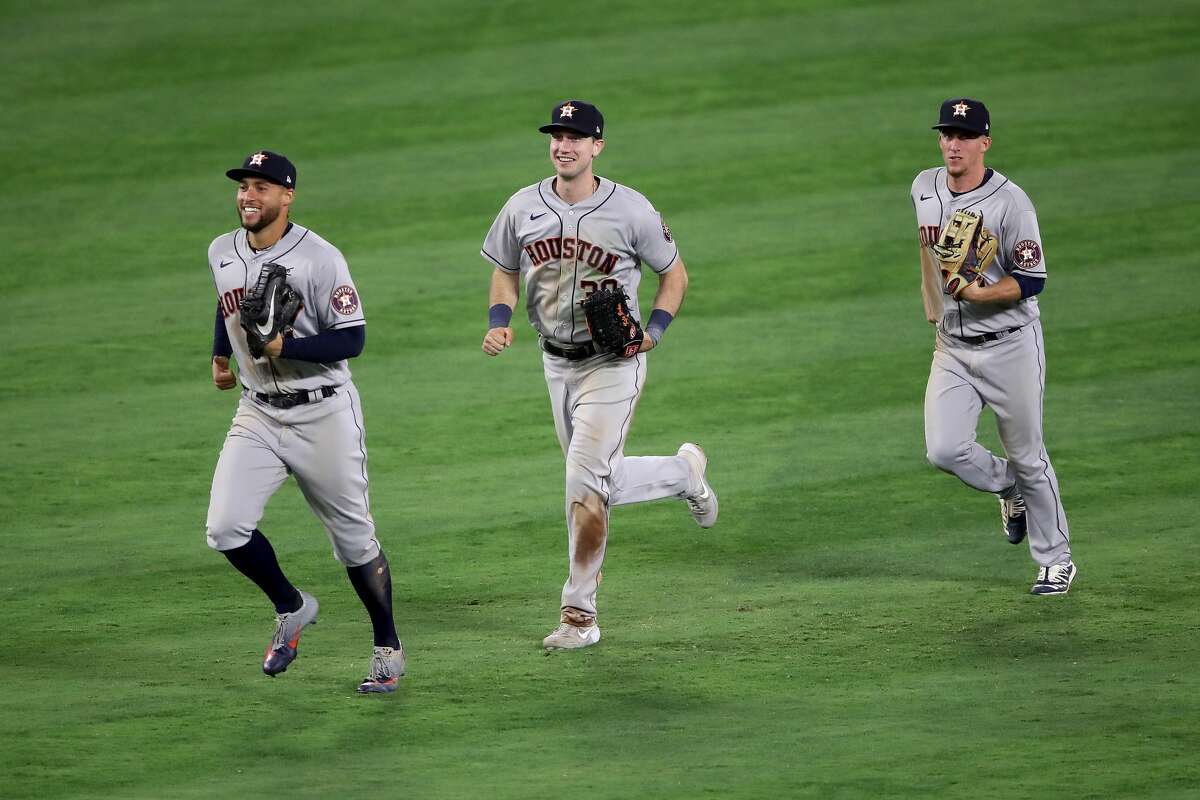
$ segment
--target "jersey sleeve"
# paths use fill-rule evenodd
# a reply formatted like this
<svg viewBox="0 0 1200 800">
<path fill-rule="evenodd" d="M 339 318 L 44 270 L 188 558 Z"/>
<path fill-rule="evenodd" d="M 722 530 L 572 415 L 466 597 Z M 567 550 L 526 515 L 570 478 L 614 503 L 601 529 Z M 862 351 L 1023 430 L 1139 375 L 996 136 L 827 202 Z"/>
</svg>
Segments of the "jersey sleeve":
<svg viewBox="0 0 1200 800">
<path fill-rule="evenodd" d="M 643 198 L 638 198 L 641 200 L 633 216 L 633 249 L 641 262 L 648 265 L 656 273 L 661 274 L 668 270 L 674 263 L 678 255 L 678 248 L 674 242 L 669 228 L 662 217 L 650 203 Z"/>
<path fill-rule="evenodd" d="M 943 210 L 942 201 L 936 190 L 936 170 L 931 169 L 919 173 L 913 181 L 911 189 L 911 199 L 916 219 L 918 240 L 921 246 L 925 247 L 935 243 L 939 234 Z"/>
<path fill-rule="evenodd" d="M 1003 227 L 1000 245 L 1008 263 L 1010 273 L 1043 279 L 1047 276 L 1039 225 L 1033 204 L 1023 191 L 1015 190 L 1012 207 Z"/>
<path fill-rule="evenodd" d="M 350 274 L 346 260 L 336 248 L 331 248 L 331 253 L 319 269 L 313 271 L 311 297 L 304 298 L 304 303 L 314 303 L 314 312 L 318 319 L 321 330 L 334 330 L 366 324 L 360 296 Z"/>
<path fill-rule="evenodd" d="M 515 219 L 512 209 L 514 200 L 510 199 L 501 210 L 494 221 L 485 238 L 481 250 L 481 255 L 492 265 L 510 273 L 520 272 L 521 251 L 517 238 L 515 228 Z"/>
</svg>

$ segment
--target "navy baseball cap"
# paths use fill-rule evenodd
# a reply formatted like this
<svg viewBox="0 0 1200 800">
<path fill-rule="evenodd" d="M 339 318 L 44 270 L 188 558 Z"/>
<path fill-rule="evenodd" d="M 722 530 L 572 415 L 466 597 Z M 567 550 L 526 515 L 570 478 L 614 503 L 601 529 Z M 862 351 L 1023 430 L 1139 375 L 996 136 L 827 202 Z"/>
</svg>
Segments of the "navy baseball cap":
<svg viewBox="0 0 1200 800">
<path fill-rule="evenodd" d="M 938 123 L 932 127 L 939 130 L 949 128 L 954 128 L 990 137 L 990 115 L 985 105 L 979 100 L 964 97 L 948 99 L 942 103 Z"/>
<path fill-rule="evenodd" d="M 260 150 L 247 156 L 241 167 L 228 170 L 226 174 L 231 180 L 239 181 L 247 177 L 261 177 L 288 188 L 295 188 L 296 182 L 296 168 L 286 156 L 267 150 Z"/>
<path fill-rule="evenodd" d="M 570 131 L 598 139 L 603 138 L 603 130 L 604 122 L 602 114 L 595 106 L 580 100 L 567 100 L 553 107 L 550 124 L 538 128 L 541 133 L 550 133 L 556 131 Z"/>
</svg>

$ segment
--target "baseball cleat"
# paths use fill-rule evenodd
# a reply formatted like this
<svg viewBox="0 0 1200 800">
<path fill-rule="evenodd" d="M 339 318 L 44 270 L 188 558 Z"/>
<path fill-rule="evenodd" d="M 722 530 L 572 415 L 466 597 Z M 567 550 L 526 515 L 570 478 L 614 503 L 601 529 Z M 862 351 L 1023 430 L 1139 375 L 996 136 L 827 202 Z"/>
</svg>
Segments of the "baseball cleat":
<svg viewBox="0 0 1200 800">
<path fill-rule="evenodd" d="M 1000 498 L 1000 511 L 1005 534 L 1009 542 L 1015 545 L 1020 543 L 1025 539 L 1027 531 L 1027 518 L 1025 502 L 1022 495 L 1018 491 L 1011 499 Z"/>
<path fill-rule="evenodd" d="M 686 460 L 701 484 L 700 493 L 684 497 L 691 513 L 699 526 L 703 528 L 711 528 L 715 524 L 718 514 L 718 498 L 705 477 L 708 460 L 706 454 L 698 445 L 691 443 L 683 443 L 676 454 Z"/>
<path fill-rule="evenodd" d="M 600 630 L 594 619 L 588 626 L 578 626 L 567 622 L 563 622 L 543 640 L 543 648 L 548 651 L 569 650 L 583 648 L 596 644 L 600 639 Z"/>
<path fill-rule="evenodd" d="M 405 675 L 406 657 L 402 642 L 399 648 L 376 646 L 374 647 L 368 676 L 361 682 L 356 691 L 363 694 L 376 693 L 391 693 L 396 690 L 398 679 Z"/>
<path fill-rule="evenodd" d="M 1031 593 L 1035 595 L 1062 595 L 1067 593 L 1078 570 L 1072 560 L 1064 563 L 1040 568 L 1035 583 L 1031 589 Z"/>
<path fill-rule="evenodd" d="M 319 605 L 315 597 L 303 591 L 299 591 L 302 601 L 301 607 L 293 612 L 277 615 L 276 631 L 264 656 L 263 669 L 264 673 L 271 676 L 284 672 L 297 655 L 298 644 L 302 631 L 306 626 L 316 623 Z"/>
</svg>

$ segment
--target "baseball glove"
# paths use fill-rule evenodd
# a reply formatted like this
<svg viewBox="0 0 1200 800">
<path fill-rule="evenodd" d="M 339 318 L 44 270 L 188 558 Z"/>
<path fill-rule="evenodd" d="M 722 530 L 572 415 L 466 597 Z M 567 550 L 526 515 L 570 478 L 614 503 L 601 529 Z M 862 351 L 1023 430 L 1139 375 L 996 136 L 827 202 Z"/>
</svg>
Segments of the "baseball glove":
<svg viewBox="0 0 1200 800">
<path fill-rule="evenodd" d="M 240 302 L 240 323 L 245 331 L 249 352 L 255 358 L 261 358 L 268 343 L 285 330 L 295 321 L 302 301 L 300 295 L 287 284 L 287 268 L 274 262 L 264 265 L 256 283 Z"/>
<path fill-rule="evenodd" d="M 998 247 L 997 239 L 984 227 L 982 214 L 965 210 L 957 210 L 949 221 L 937 243 L 932 246 L 932 251 L 940 263 L 940 268 L 946 291 L 957 301 L 967 286 L 979 282 L 981 275 L 994 258 Z"/>
<path fill-rule="evenodd" d="M 639 353 L 644 336 L 641 326 L 630 311 L 629 300 L 624 290 L 618 287 L 614 289 L 601 289 L 593 292 L 581 302 L 590 334 L 598 352 L 616 353 L 625 358 L 630 358 Z"/>
</svg>

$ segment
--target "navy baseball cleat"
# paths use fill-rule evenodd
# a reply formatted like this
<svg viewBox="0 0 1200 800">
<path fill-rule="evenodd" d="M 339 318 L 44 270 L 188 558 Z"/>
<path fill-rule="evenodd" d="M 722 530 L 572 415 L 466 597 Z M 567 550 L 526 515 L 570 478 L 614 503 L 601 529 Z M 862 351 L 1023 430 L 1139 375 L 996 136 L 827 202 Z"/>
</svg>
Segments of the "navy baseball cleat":
<svg viewBox="0 0 1200 800">
<path fill-rule="evenodd" d="M 400 677 L 404 676 L 406 668 L 406 657 L 402 642 L 399 648 L 394 649 L 390 647 L 374 646 L 369 675 L 360 684 L 356 691 L 363 694 L 376 693 L 391 693 L 395 691 Z"/>
<path fill-rule="evenodd" d="M 1000 511 L 1005 534 L 1009 542 L 1015 545 L 1020 543 L 1025 539 L 1027 532 L 1027 518 L 1025 502 L 1022 495 L 1018 491 L 1011 499 L 1000 498 Z"/>
<path fill-rule="evenodd" d="M 1067 593 L 1073 580 L 1077 573 L 1077 569 L 1072 560 L 1064 563 L 1040 568 L 1035 583 L 1031 589 L 1031 593 L 1035 595 L 1062 595 Z"/>
<path fill-rule="evenodd" d="M 277 615 L 276 631 L 264 655 L 263 672 L 270 677 L 285 671 L 297 656 L 298 644 L 302 631 L 306 626 L 316 623 L 319 605 L 315 597 L 303 591 L 299 591 L 302 603 L 300 608 L 293 612 Z"/>
</svg>

